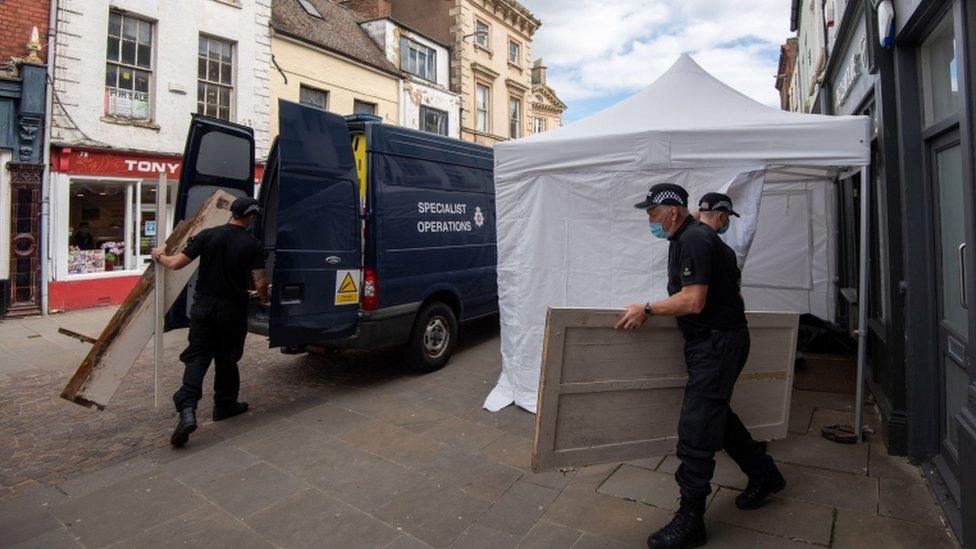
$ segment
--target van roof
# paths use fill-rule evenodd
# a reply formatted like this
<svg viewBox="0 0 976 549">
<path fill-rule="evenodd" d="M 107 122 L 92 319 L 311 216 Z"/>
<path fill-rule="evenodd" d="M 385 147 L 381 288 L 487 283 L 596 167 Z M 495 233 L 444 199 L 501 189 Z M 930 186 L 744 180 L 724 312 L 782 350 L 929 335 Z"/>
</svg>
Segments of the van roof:
<svg viewBox="0 0 976 549">
<path fill-rule="evenodd" d="M 367 136 L 367 151 L 440 162 L 493 171 L 493 149 L 479 144 L 412 129 L 367 121 L 364 125 Z"/>
</svg>

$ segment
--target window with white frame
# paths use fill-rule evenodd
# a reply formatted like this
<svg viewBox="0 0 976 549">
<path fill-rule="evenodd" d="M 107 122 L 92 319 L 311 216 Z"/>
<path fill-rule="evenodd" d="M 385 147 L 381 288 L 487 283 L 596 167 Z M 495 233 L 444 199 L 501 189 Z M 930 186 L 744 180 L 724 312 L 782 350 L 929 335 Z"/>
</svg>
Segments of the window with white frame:
<svg viewBox="0 0 976 549">
<path fill-rule="evenodd" d="M 106 82 L 104 96 L 104 113 L 110 116 L 138 120 L 150 120 L 150 91 L 152 79 L 153 35 L 153 24 L 148 21 L 115 11 L 110 11 L 107 42 L 106 67 Z"/>
<path fill-rule="evenodd" d="M 197 113 L 230 121 L 232 113 L 234 48 L 231 42 L 207 36 L 201 35 L 199 39 L 198 56 L 198 74 Z"/>
<path fill-rule="evenodd" d="M 542 117 L 535 117 L 533 120 L 533 133 L 540 133 L 546 131 L 546 119 Z"/>
<path fill-rule="evenodd" d="M 475 30 L 474 43 L 484 48 L 488 49 L 490 46 L 489 34 L 490 32 L 488 24 L 480 20 L 476 20 L 475 25 Z"/>
<path fill-rule="evenodd" d="M 476 84 L 475 95 L 476 112 L 475 129 L 481 132 L 487 132 L 490 130 L 489 121 L 489 104 L 490 88 L 483 84 Z"/>
<path fill-rule="evenodd" d="M 520 55 L 520 44 L 513 40 L 509 39 L 508 46 L 508 60 L 510 64 L 520 65 L 519 61 Z"/>
<path fill-rule="evenodd" d="M 521 100 L 514 97 L 510 97 L 509 106 L 510 137 L 514 139 L 521 136 L 520 126 L 521 120 Z"/>
<path fill-rule="evenodd" d="M 432 48 L 426 46 L 402 36 L 400 42 L 400 61 L 401 69 L 416 76 L 432 81 L 436 81 L 436 51 Z"/>
<path fill-rule="evenodd" d="M 353 112 L 356 114 L 364 114 L 377 115 L 377 104 L 358 100 L 354 100 L 354 107 Z"/>
<path fill-rule="evenodd" d="M 316 107 L 324 110 L 328 110 L 328 93 L 327 91 L 300 84 L 300 88 L 299 103 Z"/>
<path fill-rule="evenodd" d="M 420 130 L 447 136 L 448 134 L 448 112 L 421 105 L 420 108 Z"/>
</svg>

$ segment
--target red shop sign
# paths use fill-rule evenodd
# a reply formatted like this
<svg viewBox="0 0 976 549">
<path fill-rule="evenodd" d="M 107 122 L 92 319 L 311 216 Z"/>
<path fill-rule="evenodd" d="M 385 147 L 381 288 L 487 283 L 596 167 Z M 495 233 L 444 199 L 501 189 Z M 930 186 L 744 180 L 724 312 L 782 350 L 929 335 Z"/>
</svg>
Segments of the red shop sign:
<svg viewBox="0 0 976 549">
<path fill-rule="evenodd" d="M 148 153 L 124 152 L 95 149 L 84 149 L 67 147 L 59 148 L 55 146 L 52 150 L 52 170 L 75 175 L 118 176 L 116 177 L 154 177 L 164 171 L 169 178 L 179 178 L 182 160 L 179 155 L 155 155 Z M 259 181 L 263 173 L 263 165 L 255 164 L 255 180 Z"/>
<path fill-rule="evenodd" d="M 60 172 L 79 175 L 92 175 L 130 177 L 153 177 L 164 171 L 171 178 L 179 177 L 181 164 L 181 156 L 159 155 L 91 149 L 65 148 L 53 148 L 52 169 Z"/>
</svg>

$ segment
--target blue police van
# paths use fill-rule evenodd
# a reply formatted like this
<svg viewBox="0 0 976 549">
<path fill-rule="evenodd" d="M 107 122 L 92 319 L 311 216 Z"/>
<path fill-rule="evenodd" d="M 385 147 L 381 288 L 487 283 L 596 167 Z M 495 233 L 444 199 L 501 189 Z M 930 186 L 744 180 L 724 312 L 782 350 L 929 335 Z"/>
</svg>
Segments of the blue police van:
<svg viewBox="0 0 976 549">
<path fill-rule="evenodd" d="M 266 270 L 272 285 L 271 305 L 251 303 L 249 330 L 267 336 L 271 345 L 292 353 L 314 348 L 377 348 L 404 345 L 409 364 L 419 371 L 434 371 L 447 363 L 457 342 L 459 323 L 497 313 L 496 244 L 492 149 L 481 145 L 381 123 L 377 116 L 342 116 L 281 99 L 279 103 L 279 134 L 271 148 L 257 196 L 263 211 L 253 229 L 267 252 Z M 192 213 L 218 187 L 239 196 L 253 193 L 254 140 L 251 128 L 195 115 L 188 135 L 175 214 L 177 220 Z M 192 282 L 185 298 L 174 307 L 174 315 L 185 311 L 192 300 Z"/>
</svg>

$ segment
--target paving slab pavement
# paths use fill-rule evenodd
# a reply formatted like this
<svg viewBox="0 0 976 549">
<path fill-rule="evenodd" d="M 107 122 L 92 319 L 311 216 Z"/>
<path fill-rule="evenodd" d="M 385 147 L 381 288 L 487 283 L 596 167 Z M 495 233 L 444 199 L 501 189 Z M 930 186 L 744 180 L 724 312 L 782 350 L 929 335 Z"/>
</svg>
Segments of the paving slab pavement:
<svg viewBox="0 0 976 549">
<path fill-rule="evenodd" d="M 168 432 L 175 420 L 171 410 L 151 408 L 151 363 L 142 357 L 105 413 L 88 410 L 55 398 L 83 349 L 58 339 L 57 324 L 89 329 L 110 310 L 0 324 L 0 350 L 13 349 L 43 359 L 55 345 L 64 359 L 33 368 L 30 361 L 0 370 L 0 387 L 17 404 L 0 403 L 0 435 L 11 434 L 14 446 L 0 451 L 0 545 L 31 547 L 212 547 L 300 547 L 309 546 L 415 548 L 436 547 L 643 547 L 646 536 L 670 520 L 678 493 L 672 477 L 678 462 L 672 454 L 560 472 L 529 472 L 534 416 L 513 406 L 493 415 L 480 408 L 500 370 L 497 330 L 491 323 L 475 326 L 448 367 L 427 377 L 405 373 L 397 353 L 336 353 L 323 357 L 281 355 L 259 338 L 249 337 L 242 367 L 243 393 L 252 402 L 252 412 L 217 424 L 206 419 L 210 409 L 201 406 L 202 427 L 182 450 L 168 447 Z M 849 416 L 850 395 L 795 391 L 790 436 L 769 446 L 790 484 L 762 510 L 743 512 L 731 503 L 746 479 L 725 454 L 718 455 L 713 495 L 706 516 L 711 547 L 957 547 L 918 468 L 888 454 L 874 436 L 861 445 L 835 445 L 815 435 L 819 425 Z M 177 356 L 186 333 L 167 333 L 168 391 L 178 382 Z"/>
</svg>

